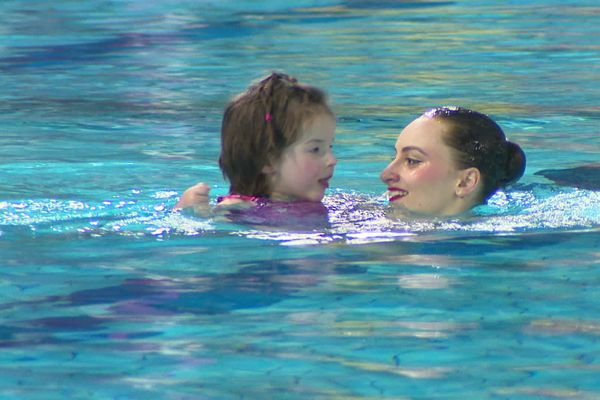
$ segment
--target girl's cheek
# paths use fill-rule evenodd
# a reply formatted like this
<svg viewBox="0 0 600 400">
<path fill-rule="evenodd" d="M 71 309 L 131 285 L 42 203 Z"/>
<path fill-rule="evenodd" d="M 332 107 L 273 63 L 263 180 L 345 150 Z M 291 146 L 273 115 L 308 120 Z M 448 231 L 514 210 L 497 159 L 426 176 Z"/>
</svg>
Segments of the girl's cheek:
<svg viewBox="0 0 600 400">
<path fill-rule="evenodd" d="M 301 171 L 305 171 L 307 173 L 312 173 L 317 170 L 318 170 L 318 163 L 310 161 L 311 160 L 306 160 L 300 164 L 298 169 Z"/>
</svg>

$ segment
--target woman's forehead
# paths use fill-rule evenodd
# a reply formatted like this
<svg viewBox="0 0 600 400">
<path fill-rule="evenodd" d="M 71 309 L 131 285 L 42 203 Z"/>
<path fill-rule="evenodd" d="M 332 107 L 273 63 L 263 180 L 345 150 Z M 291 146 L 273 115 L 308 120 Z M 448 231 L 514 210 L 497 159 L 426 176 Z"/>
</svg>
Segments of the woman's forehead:
<svg viewBox="0 0 600 400">
<path fill-rule="evenodd" d="M 413 121 L 402 130 L 397 139 L 397 146 L 428 146 L 444 144 L 442 139 L 445 131 L 443 123 L 436 119 L 423 116 Z"/>
</svg>

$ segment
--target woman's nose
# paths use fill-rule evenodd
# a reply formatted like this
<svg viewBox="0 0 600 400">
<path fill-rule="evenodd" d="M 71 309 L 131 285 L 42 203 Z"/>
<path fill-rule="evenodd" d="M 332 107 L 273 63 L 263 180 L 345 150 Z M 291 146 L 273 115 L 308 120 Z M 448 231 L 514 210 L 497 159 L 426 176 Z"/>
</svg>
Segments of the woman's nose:
<svg viewBox="0 0 600 400">
<path fill-rule="evenodd" d="M 380 175 L 380 180 L 387 184 L 393 182 L 397 182 L 399 179 L 399 175 L 393 170 L 394 163 L 392 162 L 385 168 L 383 170 Z"/>
</svg>

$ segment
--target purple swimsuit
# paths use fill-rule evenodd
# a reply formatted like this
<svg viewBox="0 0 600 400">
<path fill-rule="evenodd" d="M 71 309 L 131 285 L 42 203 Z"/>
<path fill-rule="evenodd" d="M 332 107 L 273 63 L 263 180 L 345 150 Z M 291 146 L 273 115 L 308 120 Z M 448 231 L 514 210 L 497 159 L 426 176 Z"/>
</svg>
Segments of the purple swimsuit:
<svg viewBox="0 0 600 400">
<path fill-rule="evenodd" d="M 227 210 L 227 216 L 233 221 L 237 223 L 282 227 L 288 229 L 308 229 L 321 228 L 329 226 L 328 211 L 326 207 L 320 202 L 299 201 L 291 202 L 275 202 L 263 197 L 232 194 L 224 196 L 217 197 L 217 203 L 231 199 L 235 199 L 252 202 L 255 205 L 247 208 Z"/>
</svg>

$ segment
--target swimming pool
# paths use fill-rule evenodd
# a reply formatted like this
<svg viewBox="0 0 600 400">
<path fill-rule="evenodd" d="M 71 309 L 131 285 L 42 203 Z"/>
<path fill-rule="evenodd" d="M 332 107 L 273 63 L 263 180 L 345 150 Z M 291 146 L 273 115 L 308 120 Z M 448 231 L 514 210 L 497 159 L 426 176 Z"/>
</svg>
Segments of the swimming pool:
<svg viewBox="0 0 600 400">
<path fill-rule="evenodd" d="M 600 108 L 600 10 L 595 1 L 325 1 L 291 0 L 286 2 L 140 1 L 5 1 L 0 4 L 0 342 L 0 398 L 5 399 L 251 399 L 600 398 L 600 190 L 568 186 L 579 178 L 566 172 L 560 185 L 537 173 L 549 169 L 563 170 L 598 162 Z M 181 191 L 200 179 L 212 183 L 214 196 L 228 190 L 216 165 L 221 111 L 229 97 L 274 68 L 328 90 L 338 117 L 336 152 L 339 162 L 325 203 L 330 211 L 328 227 L 244 225 L 169 213 Z M 458 104 L 491 114 L 528 153 L 528 168 L 521 182 L 467 219 L 401 221 L 387 218 L 378 173 L 390 160 L 397 130 L 425 109 L 442 104 Z"/>
</svg>

